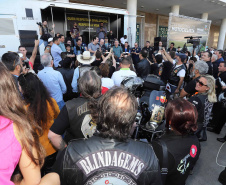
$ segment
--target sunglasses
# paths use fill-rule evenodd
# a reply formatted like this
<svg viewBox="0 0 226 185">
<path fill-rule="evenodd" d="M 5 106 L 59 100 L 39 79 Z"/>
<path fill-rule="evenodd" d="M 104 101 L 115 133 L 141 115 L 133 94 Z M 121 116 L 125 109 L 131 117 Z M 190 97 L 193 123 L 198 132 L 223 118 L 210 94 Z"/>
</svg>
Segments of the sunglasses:
<svg viewBox="0 0 226 185">
<path fill-rule="evenodd" d="M 206 85 L 198 79 L 196 79 L 196 83 L 198 83 L 201 87 L 204 86 L 208 86 Z"/>
</svg>

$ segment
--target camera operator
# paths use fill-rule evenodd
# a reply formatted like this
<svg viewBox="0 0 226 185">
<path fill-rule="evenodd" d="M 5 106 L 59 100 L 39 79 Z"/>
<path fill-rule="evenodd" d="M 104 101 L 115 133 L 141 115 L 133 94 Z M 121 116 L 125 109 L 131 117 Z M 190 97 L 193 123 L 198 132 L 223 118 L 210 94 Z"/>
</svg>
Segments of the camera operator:
<svg viewBox="0 0 226 185">
<path fill-rule="evenodd" d="M 47 23 L 47 21 L 43 21 L 43 23 L 39 22 L 40 23 L 37 23 L 39 27 L 39 32 L 41 36 L 40 38 L 40 42 L 39 45 L 41 45 L 44 41 L 45 48 L 48 44 L 48 40 L 51 36 L 52 37 L 49 32 L 50 31 L 52 34 L 53 32 L 53 30 L 51 30 L 51 32 L 48 28 Z M 52 27 L 54 30 L 54 25 L 52 25 Z"/>
<path fill-rule="evenodd" d="M 54 171 L 58 173 L 60 176 L 61 183 L 65 185 L 71 185 L 76 183 L 77 185 L 92 184 L 104 184 L 103 181 L 106 184 L 137 184 L 162 185 L 158 161 L 151 146 L 147 143 L 138 142 L 130 139 L 130 135 L 136 115 L 138 106 L 136 99 L 129 91 L 121 87 L 116 87 L 107 91 L 98 102 L 97 107 L 97 127 L 98 133 L 88 139 L 79 139 L 71 141 L 66 149 L 60 155 L 54 166 Z"/>
</svg>

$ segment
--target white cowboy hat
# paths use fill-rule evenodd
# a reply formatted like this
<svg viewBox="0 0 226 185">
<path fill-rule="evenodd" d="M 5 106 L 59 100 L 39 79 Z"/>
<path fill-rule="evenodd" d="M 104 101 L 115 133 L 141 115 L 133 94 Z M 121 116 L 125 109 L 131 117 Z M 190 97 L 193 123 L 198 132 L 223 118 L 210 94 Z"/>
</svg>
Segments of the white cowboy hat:
<svg viewBox="0 0 226 185">
<path fill-rule="evenodd" d="M 49 38 L 48 41 L 49 42 L 53 41 L 53 38 Z"/>
<path fill-rule="evenodd" d="M 82 63 L 83 64 L 90 64 L 95 60 L 95 56 L 91 56 L 89 51 L 84 51 L 83 54 L 77 55 L 77 58 L 78 62 Z"/>
</svg>

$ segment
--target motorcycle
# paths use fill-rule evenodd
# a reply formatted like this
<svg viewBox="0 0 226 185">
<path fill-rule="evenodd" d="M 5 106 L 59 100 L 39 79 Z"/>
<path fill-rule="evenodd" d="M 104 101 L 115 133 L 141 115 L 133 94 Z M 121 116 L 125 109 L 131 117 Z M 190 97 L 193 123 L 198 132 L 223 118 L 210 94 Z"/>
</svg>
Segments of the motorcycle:
<svg viewBox="0 0 226 185">
<path fill-rule="evenodd" d="M 164 113 L 167 101 L 166 97 L 165 86 L 165 82 L 161 81 L 159 77 L 155 75 L 148 75 L 144 80 L 139 77 L 129 77 L 123 80 L 121 84 L 131 92 L 136 97 L 138 104 L 138 110 L 136 118 L 136 127 L 134 133 L 132 134 L 132 138 L 138 140 L 144 140 L 150 143 L 154 138 L 159 137 L 163 134 L 165 130 Z"/>
</svg>

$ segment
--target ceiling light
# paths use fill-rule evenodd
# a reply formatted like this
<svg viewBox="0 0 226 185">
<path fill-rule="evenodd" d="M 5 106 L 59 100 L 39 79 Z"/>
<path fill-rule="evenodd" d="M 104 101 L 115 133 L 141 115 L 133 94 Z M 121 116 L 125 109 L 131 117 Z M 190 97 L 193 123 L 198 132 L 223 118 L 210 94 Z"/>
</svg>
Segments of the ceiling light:
<svg viewBox="0 0 226 185">
<path fill-rule="evenodd" d="M 144 6 L 141 6 L 141 8 L 144 8 Z"/>
<path fill-rule="evenodd" d="M 122 4 L 126 5 L 128 3 L 124 2 Z"/>
<path fill-rule="evenodd" d="M 213 0 L 210 2 L 214 3 L 216 1 Z"/>
<path fill-rule="evenodd" d="M 156 9 L 154 10 L 159 11 L 159 9 Z"/>
</svg>

